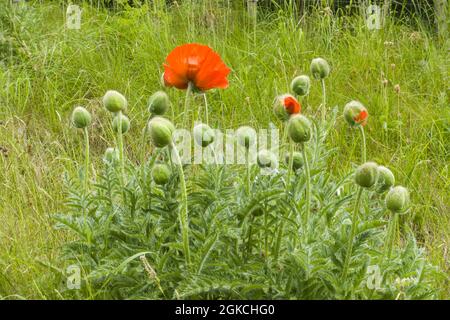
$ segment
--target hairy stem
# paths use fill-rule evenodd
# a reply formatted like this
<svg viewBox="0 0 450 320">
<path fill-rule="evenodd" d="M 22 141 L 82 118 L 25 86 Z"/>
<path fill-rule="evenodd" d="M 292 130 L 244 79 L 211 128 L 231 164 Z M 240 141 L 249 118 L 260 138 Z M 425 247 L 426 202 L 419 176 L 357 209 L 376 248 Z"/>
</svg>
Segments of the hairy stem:
<svg viewBox="0 0 450 320">
<path fill-rule="evenodd" d="M 322 121 L 325 121 L 326 103 L 326 91 L 325 80 L 323 79 L 321 79 L 322 91 L 323 99 L 322 101 L 321 116 Z"/>
<path fill-rule="evenodd" d="M 302 153 L 304 162 L 306 178 L 306 203 L 305 224 L 305 231 L 308 227 L 309 223 L 310 210 L 311 200 L 311 189 L 310 174 L 310 170 L 306 152 L 306 148 L 304 144 L 302 144 Z"/>
<path fill-rule="evenodd" d="M 359 187 L 357 195 L 357 197 L 354 210 L 352 217 L 352 222 L 351 229 L 348 241 L 346 255 L 344 262 L 343 272 L 342 274 L 343 280 L 346 277 L 348 270 L 352 253 L 353 245 L 353 239 L 355 235 L 357 226 L 357 218 L 360 206 L 362 191 L 363 193 L 363 188 Z"/>
<path fill-rule="evenodd" d="M 395 232 L 398 219 L 398 213 L 395 213 L 393 217 L 391 219 L 389 223 L 388 229 L 387 240 L 386 238 L 387 245 L 385 249 L 384 256 L 384 258 L 390 259 L 392 252 L 393 246 L 395 239 Z"/>
<path fill-rule="evenodd" d="M 251 188 L 250 177 L 250 170 L 249 155 L 249 151 L 250 150 L 246 149 L 246 169 L 247 187 L 247 194 L 250 195 Z"/>
<path fill-rule="evenodd" d="M 87 195 L 89 183 L 88 185 L 89 177 L 89 136 L 87 127 L 84 128 L 85 148 L 85 155 L 84 174 L 84 191 Z"/>
<path fill-rule="evenodd" d="M 208 104 L 207 100 L 206 93 L 203 94 L 205 106 L 205 116 L 206 124 L 209 125 L 209 117 Z"/>
<path fill-rule="evenodd" d="M 366 140 L 365 136 L 364 127 L 361 125 L 357 126 L 359 127 L 361 135 L 362 141 L 361 148 L 362 156 L 361 154 L 362 159 L 362 163 L 365 163 L 367 158 L 366 153 Z"/>
<path fill-rule="evenodd" d="M 184 107 L 184 121 L 186 121 L 187 121 L 188 117 L 188 112 L 189 106 L 190 96 L 192 92 L 193 85 L 192 82 L 189 82 L 188 85 L 186 92 Z M 185 124 L 186 127 L 186 123 L 184 122 Z"/>
<path fill-rule="evenodd" d="M 176 159 L 176 162 L 179 173 L 180 179 L 180 183 L 182 202 L 179 215 L 180 224 L 182 235 L 183 246 L 186 263 L 189 268 L 191 262 L 190 258 L 189 237 L 189 229 L 188 214 L 187 197 L 187 193 L 184 173 L 182 163 L 178 153 L 178 151 L 173 142 L 170 146 Z"/>
<path fill-rule="evenodd" d="M 123 143 L 122 122 L 121 120 L 122 114 L 121 110 L 117 113 L 117 117 L 119 117 L 118 126 L 118 147 L 119 151 L 120 169 L 120 181 L 122 188 L 125 186 L 125 178 L 124 180 L 125 174 L 124 156 Z"/>
</svg>

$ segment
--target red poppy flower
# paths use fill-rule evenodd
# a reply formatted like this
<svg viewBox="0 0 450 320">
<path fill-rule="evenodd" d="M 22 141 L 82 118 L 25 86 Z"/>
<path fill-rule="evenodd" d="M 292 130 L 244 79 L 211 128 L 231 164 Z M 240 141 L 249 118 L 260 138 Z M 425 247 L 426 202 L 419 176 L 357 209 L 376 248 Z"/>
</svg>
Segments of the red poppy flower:
<svg viewBox="0 0 450 320">
<path fill-rule="evenodd" d="M 301 106 L 299 102 L 292 96 L 288 95 L 289 96 L 284 97 L 283 102 L 285 108 L 288 113 L 292 115 L 293 114 L 299 113 L 301 110 Z"/>
<path fill-rule="evenodd" d="M 366 109 L 363 109 L 358 115 L 354 117 L 354 121 L 359 124 L 363 126 L 367 123 L 367 121 L 368 113 Z"/>
<path fill-rule="evenodd" d="M 221 59 L 219 55 L 207 46 L 193 43 L 179 46 L 173 49 L 166 58 L 166 63 L 163 64 L 164 68 L 164 82 L 166 86 L 173 87 L 180 89 L 186 89 L 191 82 L 196 89 L 203 91 L 215 88 L 224 88 L 228 87 L 228 82 L 227 77 L 230 72 L 230 70 Z"/>
</svg>

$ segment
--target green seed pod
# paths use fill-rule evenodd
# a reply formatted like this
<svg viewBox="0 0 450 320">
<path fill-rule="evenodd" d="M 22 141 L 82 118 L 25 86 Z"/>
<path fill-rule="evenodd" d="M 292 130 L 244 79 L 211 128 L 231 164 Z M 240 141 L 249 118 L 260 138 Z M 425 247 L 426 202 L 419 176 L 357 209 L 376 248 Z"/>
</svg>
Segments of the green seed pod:
<svg viewBox="0 0 450 320">
<path fill-rule="evenodd" d="M 107 91 L 103 98 L 103 104 L 107 110 L 114 113 L 125 110 L 127 106 L 127 101 L 125 97 L 120 93 L 114 90 L 111 90 Z"/>
<path fill-rule="evenodd" d="M 376 184 L 378 179 L 378 166 L 376 163 L 372 162 L 366 162 L 358 167 L 356 170 L 355 175 L 355 182 L 360 186 L 365 188 L 369 188 Z"/>
<path fill-rule="evenodd" d="M 303 158 L 302 153 L 298 152 L 294 152 L 293 154 L 293 158 L 292 169 L 295 171 L 303 167 L 304 163 L 304 159 Z M 285 157 L 285 161 L 288 166 L 289 166 L 289 153 L 286 153 Z"/>
<path fill-rule="evenodd" d="M 154 181 L 157 185 L 166 185 L 169 180 L 172 173 L 170 168 L 168 165 L 164 164 L 155 164 L 151 171 L 152 177 Z"/>
<path fill-rule="evenodd" d="M 367 122 L 368 112 L 367 110 L 361 102 L 357 101 L 354 100 L 346 104 L 344 108 L 344 117 L 348 124 L 353 127 L 360 125 L 364 126 Z"/>
<path fill-rule="evenodd" d="M 295 115 L 290 118 L 287 126 L 288 134 L 292 141 L 296 143 L 301 143 L 308 142 L 311 137 L 311 125 L 309 120 L 305 116 L 301 115 Z"/>
<path fill-rule="evenodd" d="M 161 115 L 165 114 L 168 109 L 170 105 L 169 97 L 168 96 L 165 92 L 161 91 L 157 91 L 150 97 L 149 102 L 149 112 L 152 114 L 157 115 Z"/>
<path fill-rule="evenodd" d="M 394 213 L 401 213 L 405 212 L 408 208 L 410 204 L 410 200 L 409 193 L 407 189 L 401 186 L 396 186 L 389 191 L 386 197 L 386 205 L 389 210 Z"/>
<path fill-rule="evenodd" d="M 236 133 L 237 143 L 247 149 L 256 144 L 257 136 L 255 129 L 252 128 L 247 126 L 242 126 L 237 129 Z"/>
<path fill-rule="evenodd" d="M 322 79 L 327 78 L 330 72 L 330 68 L 328 62 L 322 58 L 317 58 L 313 59 L 310 66 L 310 70 L 312 74 L 315 79 Z"/>
<path fill-rule="evenodd" d="M 150 120 L 148 124 L 148 129 L 149 135 L 152 141 L 155 146 L 161 148 L 171 144 L 172 140 L 172 135 L 175 130 L 174 126 L 168 119 L 158 116 Z"/>
<path fill-rule="evenodd" d="M 259 151 L 257 155 L 257 162 L 259 167 L 261 168 L 265 168 L 276 167 L 277 161 L 277 160 L 273 152 L 272 152 L 268 150 L 264 149 L 260 151 Z"/>
<path fill-rule="evenodd" d="M 117 149 L 110 147 L 109 146 L 106 150 L 103 158 L 104 162 L 109 163 L 113 163 L 118 161 L 119 159 L 119 154 Z"/>
<path fill-rule="evenodd" d="M 264 214 L 264 212 L 263 208 L 259 205 L 255 206 L 250 212 L 250 214 L 256 217 L 260 216 Z"/>
<path fill-rule="evenodd" d="M 194 139 L 197 144 L 203 147 L 207 147 L 210 144 L 214 142 L 215 138 L 215 134 L 214 130 L 209 127 L 208 125 L 204 124 L 198 124 L 193 128 Z"/>
<path fill-rule="evenodd" d="M 291 83 L 291 90 L 296 94 L 300 96 L 304 96 L 309 94 L 310 86 L 310 78 L 306 75 L 302 75 L 294 78 Z"/>
<path fill-rule="evenodd" d="M 378 166 L 378 175 L 379 173 L 377 184 L 377 192 L 382 193 L 390 189 L 395 183 L 395 178 L 392 172 L 387 168 L 383 166 Z"/>
<path fill-rule="evenodd" d="M 114 132 L 118 133 L 119 131 L 119 125 L 121 121 L 121 128 L 122 134 L 125 134 L 130 128 L 130 121 L 128 117 L 122 114 L 119 114 L 115 116 L 113 120 L 112 125 Z"/>
<path fill-rule="evenodd" d="M 92 119 L 91 115 L 85 108 L 81 107 L 77 107 L 73 110 L 72 115 L 72 121 L 73 125 L 77 128 L 84 128 L 90 125 L 92 121 Z"/>
</svg>

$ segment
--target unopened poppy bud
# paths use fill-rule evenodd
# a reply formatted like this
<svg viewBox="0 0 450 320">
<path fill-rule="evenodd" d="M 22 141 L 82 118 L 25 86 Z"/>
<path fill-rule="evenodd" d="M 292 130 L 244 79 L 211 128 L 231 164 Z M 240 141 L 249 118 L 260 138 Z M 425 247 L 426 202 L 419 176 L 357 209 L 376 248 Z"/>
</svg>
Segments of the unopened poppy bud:
<svg viewBox="0 0 450 320">
<path fill-rule="evenodd" d="M 300 104 L 295 97 L 289 94 L 284 94 L 284 95 L 277 96 L 274 102 L 274 106 L 273 109 L 276 116 L 276 117 L 282 121 L 287 121 L 291 115 L 297 114 L 300 113 L 301 109 L 301 105 Z"/>
<path fill-rule="evenodd" d="M 168 165 L 164 164 L 155 164 L 152 169 L 151 173 L 154 181 L 157 185 L 166 185 L 169 180 L 172 173 L 170 168 Z"/>
<path fill-rule="evenodd" d="M 107 91 L 103 98 L 103 103 L 106 109 L 109 111 L 114 113 L 125 110 L 127 106 L 127 101 L 125 97 L 120 93 L 118 91 L 112 90 L 108 90 L 110 91 Z"/>
<path fill-rule="evenodd" d="M 295 171 L 303 167 L 304 163 L 304 160 L 302 154 L 299 152 L 293 152 L 292 169 Z M 290 157 L 289 153 L 286 153 L 285 160 L 286 163 L 289 167 Z"/>
<path fill-rule="evenodd" d="M 309 120 L 305 116 L 301 115 L 295 115 L 290 118 L 287 126 L 288 134 L 292 141 L 296 143 L 301 143 L 308 142 L 311 137 L 311 125 Z"/>
<path fill-rule="evenodd" d="M 204 124 L 198 124 L 193 128 L 194 139 L 197 144 L 203 147 L 206 147 L 213 142 L 214 142 L 215 138 L 215 134 L 214 130 L 209 127 L 208 125 Z"/>
<path fill-rule="evenodd" d="M 73 110 L 72 117 L 72 121 L 73 125 L 77 128 L 84 128 L 91 124 L 92 119 L 91 115 L 85 108 L 81 107 L 77 107 Z"/>
<path fill-rule="evenodd" d="M 264 212 L 263 208 L 259 205 L 258 205 L 254 207 L 250 212 L 251 215 L 256 216 L 254 217 L 260 216 L 264 214 Z"/>
<path fill-rule="evenodd" d="M 257 155 L 257 160 L 258 166 L 262 168 L 266 168 L 275 167 L 277 162 L 277 160 L 273 152 L 272 152 L 268 150 L 264 149 L 260 151 L 259 151 Z"/>
<path fill-rule="evenodd" d="M 410 203 L 410 199 L 408 190 L 405 188 L 401 186 L 396 186 L 389 191 L 386 197 L 386 205 L 389 210 L 394 213 L 401 213 L 405 212 L 408 208 Z"/>
<path fill-rule="evenodd" d="M 390 189 L 395 183 L 395 178 L 392 172 L 387 168 L 383 166 L 378 166 L 378 175 L 379 173 L 378 179 L 377 186 L 377 192 L 382 193 Z"/>
<path fill-rule="evenodd" d="M 398 95 L 400 93 L 401 89 L 399 84 L 397 84 L 394 86 L 394 90 Z"/>
<path fill-rule="evenodd" d="M 148 129 L 149 135 L 152 141 L 155 146 L 161 148 L 171 144 L 172 140 L 172 135 L 175 129 L 173 125 L 168 119 L 158 116 L 150 120 L 148 124 Z"/>
<path fill-rule="evenodd" d="M 300 96 L 304 96 L 308 94 L 309 93 L 310 85 L 310 78 L 305 75 L 301 75 L 294 78 L 291 83 L 291 90 L 296 94 Z"/>
<path fill-rule="evenodd" d="M 170 103 L 168 95 L 163 91 L 157 91 L 150 97 L 149 102 L 149 112 L 155 115 L 163 115 L 168 109 L 170 105 Z"/>
<path fill-rule="evenodd" d="M 313 59 L 310 66 L 310 70 L 312 74 L 315 79 L 322 79 L 327 78 L 330 72 L 330 68 L 328 62 L 322 58 L 317 58 Z"/>
<path fill-rule="evenodd" d="M 243 126 L 239 128 L 238 128 L 236 132 L 237 142 L 240 145 L 247 149 L 248 149 L 255 144 L 257 139 L 257 135 L 255 129 L 252 128 L 247 126 Z"/>
<path fill-rule="evenodd" d="M 128 117 L 122 114 L 118 114 L 120 115 L 116 115 L 113 120 L 112 125 L 113 130 L 117 133 L 119 132 L 119 127 L 121 124 L 121 128 L 122 134 L 125 134 L 130 128 L 130 121 Z"/>
<path fill-rule="evenodd" d="M 368 113 L 367 109 L 365 108 L 361 102 L 353 100 L 346 104 L 344 108 L 344 117 L 347 122 L 350 126 L 356 126 L 360 125 L 364 126 L 367 123 Z"/>
<path fill-rule="evenodd" d="M 117 149 L 110 147 L 108 147 L 105 152 L 103 159 L 106 163 L 113 163 L 119 160 L 119 154 Z"/>
<path fill-rule="evenodd" d="M 356 170 L 355 175 L 355 182 L 360 186 L 366 188 L 370 188 L 377 183 L 378 175 L 378 166 L 376 163 L 372 162 L 366 162 L 358 167 Z"/>
</svg>

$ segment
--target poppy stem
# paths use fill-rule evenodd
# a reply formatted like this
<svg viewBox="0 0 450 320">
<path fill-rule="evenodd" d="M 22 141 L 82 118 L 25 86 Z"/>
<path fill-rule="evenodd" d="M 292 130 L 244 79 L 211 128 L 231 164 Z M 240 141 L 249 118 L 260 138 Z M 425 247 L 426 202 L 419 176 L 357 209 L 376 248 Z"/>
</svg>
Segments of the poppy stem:
<svg viewBox="0 0 450 320">
<path fill-rule="evenodd" d="M 180 178 L 180 183 L 182 202 L 181 207 L 179 213 L 179 217 L 182 236 L 183 246 L 184 253 L 187 266 L 189 269 L 191 262 L 190 258 L 189 237 L 188 210 L 187 201 L 187 195 L 185 179 L 182 163 L 178 153 L 178 151 L 174 143 L 171 143 L 170 147 L 173 151 L 172 153 L 175 157 L 178 170 Z"/>
<path fill-rule="evenodd" d="M 390 259 L 395 238 L 395 232 L 399 214 L 395 213 L 391 220 L 390 220 L 387 232 L 387 238 L 386 240 L 387 244 L 384 251 L 383 260 L 386 259 L 384 258 Z"/>
<path fill-rule="evenodd" d="M 89 136 L 87 127 L 84 128 L 85 148 L 85 156 L 84 175 L 84 191 L 87 195 L 88 191 L 89 171 Z"/>
<path fill-rule="evenodd" d="M 356 232 L 357 224 L 357 218 L 359 211 L 361 200 L 361 196 L 363 191 L 363 187 L 359 187 L 358 190 L 357 197 L 353 214 L 352 218 L 352 222 L 351 229 L 348 241 L 346 253 L 343 270 L 342 277 L 345 280 L 348 270 L 352 253 L 353 245 L 353 240 Z"/>
<path fill-rule="evenodd" d="M 208 104 L 206 94 L 207 93 L 203 93 L 204 100 L 205 106 L 205 108 L 206 124 L 209 125 L 209 117 Z"/>
<path fill-rule="evenodd" d="M 247 173 L 246 171 L 247 185 L 247 193 L 250 197 L 250 192 L 251 190 L 250 185 L 251 187 L 250 178 L 250 171 L 249 154 L 249 149 L 246 149 L 246 165 Z"/>
<path fill-rule="evenodd" d="M 188 118 L 187 113 L 188 113 L 190 97 L 193 88 L 193 84 L 192 82 L 188 82 L 188 85 L 185 98 L 184 112 L 184 116 L 185 122 Z"/>
<path fill-rule="evenodd" d="M 310 213 L 311 197 L 311 191 L 310 174 L 310 170 L 306 152 L 306 148 L 304 142 L 302 145 L 302 153 L 304 162 L 306 178 L 306 203 L 305 224 L 305 233 L 308 229 L 308 226 Z"/>
<path fill-rule="evenodd" d="M 321 115 L 322 121 L 325 121 L 326 102 L 326 91 L 325 80 L 323 79 L 321 79 L 322 91 L 323 97 L 322 106 Z"/>
<path fill-rule="evenodd" d="M 361 144 L 362 151 L 361 149 L 362 155 L 361 154 L 362 159 L 362 163 L 365 163 L 366 161 L 366 140 L 365 136 L 364 127 L 361 125 L 359 125 L 359 127 L 362 139 L 362 146 Z"/>
<path fill-rule="evenodd" d="M 118 126 L 118 147 L 119 151 L 120 169 L 120 179 L 122 189 L 125 186 L 124 181 L 125 172 L 124 167 L 124 157 L 123 142 L 122 123 L 122 113 L 123 112 L 119 111 L 116 116 L 119 117 Z"/>
</svg>

